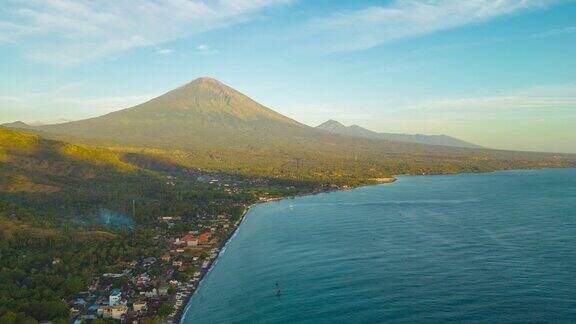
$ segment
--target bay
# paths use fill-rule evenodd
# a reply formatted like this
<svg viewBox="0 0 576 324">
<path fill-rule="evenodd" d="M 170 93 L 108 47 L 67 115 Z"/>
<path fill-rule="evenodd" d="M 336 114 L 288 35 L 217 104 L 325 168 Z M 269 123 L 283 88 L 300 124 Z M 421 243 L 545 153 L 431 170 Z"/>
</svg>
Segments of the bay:
<svg viewBox="0 0 576 324">
<path fill-rule="evenodd" d="M 182 323 L 334 323 L 482 322 L 487 323 L 576 322 L 576 169 L 546 169 L 473 174 L 402 177 L 395 183 L 302 197 L 257 205 L 252 208 L 190 301 Z"/>
</svg>

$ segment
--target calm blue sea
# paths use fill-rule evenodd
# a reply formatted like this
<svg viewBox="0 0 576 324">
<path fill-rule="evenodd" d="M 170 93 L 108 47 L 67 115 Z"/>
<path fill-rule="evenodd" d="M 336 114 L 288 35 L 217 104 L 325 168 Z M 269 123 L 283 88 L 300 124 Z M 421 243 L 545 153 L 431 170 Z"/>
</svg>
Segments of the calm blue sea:
<svg viewBox="0 0 576 324">
<path fill-rule="evenodd" d="M 252 209 L 191 300 L 183 323 L 300 323 L 456 322 L 509 323 L 554 322 L 576 322 L 576 169 L 560 169 L 437 176 L 402 177 L 394 184 L 366 187 L 350 191 L 329 193 L 258 205 Z"/>
</svg>

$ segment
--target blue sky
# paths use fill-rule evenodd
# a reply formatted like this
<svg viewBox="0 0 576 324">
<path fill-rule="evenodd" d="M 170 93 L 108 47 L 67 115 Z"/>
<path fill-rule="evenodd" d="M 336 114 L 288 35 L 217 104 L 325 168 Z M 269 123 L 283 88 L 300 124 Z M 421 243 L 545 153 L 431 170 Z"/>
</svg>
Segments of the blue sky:
<svg viewBox="0 0 576 324">
<path fill-rule="evenodd" d="M 422 0 L 369 1 L 317 0 L 155 0 L 130 1 L 6 0 L 0 6 L 0 122 L 19 120 L 36 123 L 56 122 L 86 118 L 135 105 L 200 76 L 215 77 L 277 111 L 313 126 L 331 118 L 347 124 L 356 124 L 378 131 L 451 135 L 490 147 L 506 149 L 576 152 L 576 2 L 556 0 Z"/>
</svg>

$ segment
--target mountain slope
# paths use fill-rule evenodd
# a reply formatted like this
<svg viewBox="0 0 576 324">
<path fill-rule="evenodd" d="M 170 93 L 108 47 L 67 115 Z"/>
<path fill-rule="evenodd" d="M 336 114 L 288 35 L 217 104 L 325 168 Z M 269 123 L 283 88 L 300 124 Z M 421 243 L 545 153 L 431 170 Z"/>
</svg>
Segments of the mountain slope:
<svg viewBox="0 0 576 324">
<path fill-rule="evenodd" d="M 307 126 L 275 112 L 216 80 L 208 78 L 200 78 L 140 105 L 91 119 L 46 126 L 29 126 L 16 123 L 16 127 L 25 127 L 50 138 L 65 139 L 84 143 L 114 146 L 118 149 L 152 151 L 182 165 L 208 171 L 221 171 L 279 178 L 351 184 L 365 183 L 394 174 L 410 174 L 488 171 L 501 169 L 539 167 L 553 167 L 573 165 L 573 156 L 478 149 L 427 145 L 343 135 Z"/>
<path fill-rule="evenodd" d="M 268 136 L 278 136 L 283 132 L 297 131 L 308 127 L 261 105 L 244 95 L 211 78 L 199 78 L 165 94 L 137 106 L 108 114 L 100 117 L 54 125 L 41 126 L 34 129 L 52 133 L 64 134 L 79 138 L 101 139 L 126 144 L 171 147 L 186 147 L 204 145 L 208 138 L 211 143 L 226 144 L 240 143 L 249 140 L 259 140 Z"/>
<path fill-rule="evenodd" d="M 30 133 L 11 130 L 0 127 L 0 192 L 54 192 L 59 190 L 59 180 L 66 179 L 72 179 L 76 180 L 89 179 L 121 172 L 130 172 L 136 170 L 136 167 L 123 161 L 119 154 L 100 148 L 91 148 L 55 141 L 47 140 Z"/>
<path fill-rule="evenodd" d="M 374 139 L 380 139 L 392 141 L 433 145 L 438 145 L 458 147 L 469 148 L 481 148 L 481 146 L 471 143 L 452 137 L 445 135 L 398 134 L 394 133 L 380 133 L 369 130 L 356 125 L 346 126 L 335 120 L 329 120 L 315 127 L 316 128 L 339 134 L 350 136 Z"/>
</svg>

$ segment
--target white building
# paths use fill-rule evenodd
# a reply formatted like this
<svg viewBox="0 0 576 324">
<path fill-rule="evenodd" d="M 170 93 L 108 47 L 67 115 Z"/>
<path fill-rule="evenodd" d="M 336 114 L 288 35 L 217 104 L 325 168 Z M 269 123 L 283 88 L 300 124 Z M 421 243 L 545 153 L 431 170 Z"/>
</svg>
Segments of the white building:
<svg viewBox="0 0 576 324">
<path fill-rule="evenodd" d="M 113 289 L 109 297 L 109 305 L 112 306 L 118 305 L 121 299 L 121 290 L 119 289 Z"/>
</svg>

